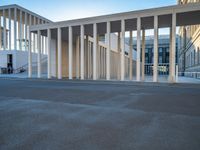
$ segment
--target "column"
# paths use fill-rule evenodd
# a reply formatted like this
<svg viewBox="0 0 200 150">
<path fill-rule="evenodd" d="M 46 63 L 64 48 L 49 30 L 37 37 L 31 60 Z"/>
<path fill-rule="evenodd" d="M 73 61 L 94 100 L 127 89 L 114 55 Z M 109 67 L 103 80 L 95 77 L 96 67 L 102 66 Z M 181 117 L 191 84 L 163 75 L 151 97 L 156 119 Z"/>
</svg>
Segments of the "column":
<svg viewBox="0 0 200 150">
<path fill-rule="evenodd" d="M 3 49 L 6 50 L 6 42 L 7 44 L 6 37 L 6 13 L 5 15 L 6 12 L 5 11 L 7 10 L 3 9 L 3 42 L 4 46 L 3 44 Z"/>
<path fill-rule="evenodd" d="M 133 40 L 132 36 L 133 38 L 132 31 L 130 31 L 129 44 L 129 79 L 132 80 L 133 78 L 133 74 L 132 76 L 133 70 L 132 61 L 133 57 L 132 59 L 133 52 L 132 54 L 133 48 Z"/>
<path fill-rule="evenodd" d="M 121 50 L 121 45 L 120 47 L 121 43 L 120 40 L 121 42 L 120 38 L 121 36 L 119 35 L 121 35 L 119 31 L 118 33 L 118 43 L 117 47 L 118 51 L 117 54 L 117 58 L 119 62 L 117 62 L 117 79 L 120 80 L 121 76 L 120 71 L 121 73 L 121 68 L 120 64 L 121 66 L 121 60 L 120 58 L 121 54 L 120 56 Z"/>
<path fill-rule="evenodd" d="M 111 43 L 110 38 L 110 31 L 111 25 L 110 27 L 110 22 L 107 22 L 107 39 L 106 44 L 107 42 L 106 56 L 106 80 L 110 80 L 110 57 L 111 45 L 110 41 Z"/>
<path fill-rule="evenodd" d="M 125 67 L 124 69 L 125 65 L 125 53 L 124 55 L 125 51 L 125 20 L 122 20 L 121 23 L 121 81 L 124 81 L 125 71 L 124 73 L 125 69 Z"/>
<path fill-rule="evenodd" d="M 38 52 L 37 56 L 39 57 L 37 57 L 38 61 L 38 73 L 37 71 L 38 75 L 38 78 L 41 78 L 41 32 L 39 29 L 37 32 L 37 37 L 38 35 L 37 40 L 37 44 Z"/>
<path fill-rule="evenodd" d="M 58 48 L 58 79 L 62 79 L 62 47 L 61 43 L 62 45 L 61 36 L 61 28 L 58 28 L 57 35 L 58 40 L 57 38 L 57 40 L 58 44 L 57 42 Z"/>
<path fill-rule="evenodd" d="M 17 8 L 14 8 L 14 50 L 17 50 L 17 28 L 16 24 L 17 18 Z"/>
<path fill-rule="evenodd" d="M 136 67 L 137 65 L 136 70 L 137 68 L 136 73 L 136 80 L 139 81 L 140 81 L 140 60 L 141 46 L 141 41 L 140 43 L 141 37 L 141 18 L 137 18 L 137 58 Z"/>
<path fill-rule="evenodd" d="M 9 50 L 11 50 L 11 11 L 10 7 L 8 11 L 9 21 Z"/>
<path fill-rule="evenodd" d="M 32 25 L 32 18 L 31 15 L 29 15 L 29 30 L 26 32 L 30 34 L 30 26 Z M 29 37 L 31 36 L 31 39 L 28 39 L 29 43 L 32 43 L 32 41 L 31 40 L 32 40 L 32 34 L 31 35 L 29 35 Z M 31 46 L 31 51 L 32 51 L 32 46 Z M 31 42 L 30 42 L 31 41 Z"/>
<path fill-rule="evenodd" d="M 37 35 L 33 34 L 33 49 L 36 54 L 36 43 L 35 45 L 36 41 L 36 36 Z M 34 15 L 33 24 L 34 25 L 36 25 L 36 17 Z"/>
<path fill-rule="evenodd" d="M 80 47 L 79 44 L 80 46 L 80 40 L 79 36 L 77 36 L 76 41 L 76 79 L 79 79 L 79 64 L 80 64 L 79 60 L 80 56 L 79 58 Z"/>
<path fill-rule="evenodd" d="M 85 66 L 85 77 L 89 78 L 88 77 L 88 57 L 87 59 L 88 53 L 88 42 L 89 38 L 87 34 L 85 40 L 85 52 L 84 57 L 85 55 L 85 62 L 84 60 Z"/>
<path fill-rule="evenodd" d="M 143 29 L 142 32 L 142 81 L 146 80 L 145 79 L 145 29 Z"/>
<path fill-rule="evenodd" d="M 51 43 L 51 31 L 49 28 L 47 31 L 48 40 L 47 41 L 47 47 L 48 55 L 47 53 L 48 57 L 47 55 L 48 59 L 48 65 L 47 63 L 48 67 L 48 76 L 47 76 L 49 80 L 51 77 L 51 45 L 50 47 Z"/>
<path fill-rule="evenodd" d="M 27 13 L 25 11 L 25 24 L 24 22 L 25 26 L 25 52 L 27 49 Z"/>
<path fill-rule="evenodd" d="M 84 25 L 81 25 L 81 32 L 80 30 L 81 34 L 80 32 L 81 38 L 81 65 L 80 63 L 81 67 L 81 80 L 84 80 Z"/>
<path fill-rule="evenodd" d="M 20 20 L 19 24 L 20 28 L 19 33 L 19 49 L 22 50 L 22 11 L 20 9 Z"/>
<path fill-rule="evenodd" d="M 29 51 L 28 56 L 28 77 L 31 78 L 32 76 L 32 57 L 31 44 L 31 32 L 29 32 L 29 46 L 28 53 Z"/>
<path fill-rule="evenodd" d="M 93 80 L 97 80 L 97 25 L 95 22 L 93 25 L 93 42 L 94 40 L 93 45 Z"/>
<path fill-rule="evenodd" d="M 171 54 L 170 55 L 170 63 L 169 68 L 170 66 L 170 71 L 169 82 L 174 83 L 175 81 L 175 65 L 176 55 L 175 57 L 176 53 L 176 15 L 174 12 L 172 15 L 172 21 L 171 34 L 170 32 L 171 37 L 170 44 L 171 42 L 170 46 L 171 44 L 170 51 Z"/>
<path fill-rule="evenodd" d="M 69 44 L 68 42 L 69 50 L 69 79 L 72 79 L 73 77 L 73 72 L 72 68 L 73 62 L 73 35 L 72 26 L 69 26 Z"/>
<path fill-rule="evenodd" d="M 154 63 L 153 67 L 154 65 L 153 70 L 153 82 L 157 82 L 158 80 L 158 70 L 157 72 L 158 68 L 158 16 L 154 16 L 154 62 L 152 63 Z"/>
<path fill-rule="evenodd" d="M 86 38 L 87 40 L 86 41 L 87 47 L 86 45 L 87 49 L 87 64 L 88 62 L 87 66 L 87 70 L 88 80 L 90 77 L 90 60 L 89 62 L 90 54 L 90 50 L 89 43 L 89 36 L 87 36 L 88 38 Z"/>
</svg>

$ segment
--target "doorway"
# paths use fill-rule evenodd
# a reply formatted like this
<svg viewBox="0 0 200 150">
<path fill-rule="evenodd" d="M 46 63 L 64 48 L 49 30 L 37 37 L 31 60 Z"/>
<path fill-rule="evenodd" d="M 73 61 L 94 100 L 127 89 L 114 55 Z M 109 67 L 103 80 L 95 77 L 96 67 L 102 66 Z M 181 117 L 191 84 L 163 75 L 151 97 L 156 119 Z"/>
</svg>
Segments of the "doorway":
<svg viewBox="0 0 200 150">
<path fill-rule="evenodd" d="M 13 72 L 13 55 L 12 54 L 8 54 L 7 57 L 7 66 L 8 74 L 14 73 Z"/>
</svg>

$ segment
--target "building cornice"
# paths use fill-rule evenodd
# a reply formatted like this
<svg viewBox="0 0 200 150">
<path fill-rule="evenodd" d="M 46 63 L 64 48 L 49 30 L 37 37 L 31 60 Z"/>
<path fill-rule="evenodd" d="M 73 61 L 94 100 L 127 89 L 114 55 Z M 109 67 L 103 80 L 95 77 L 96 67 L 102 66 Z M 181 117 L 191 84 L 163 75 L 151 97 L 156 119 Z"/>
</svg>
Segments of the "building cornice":
<svg viewBox="0 0 200 150">
<path fill-rule="evenodd" d="M 47 21 L 50 23 L 52 23 L 54 22 L 38 14 L 31 11 L 16 4 L 10 4 L 12 5 L 8 5 L 0 6 L 0 10 L 7 9 L 12 9 L 16 8 L 30 14 L 37 17 Z"/>
<path fill-rule="evenodd" d="M 198 11 L 200 8 L 200 4 L 198 3 L 189 3 L 191 4 L 179 5 L 175 5 L 163 7 L 147 9 L 134 11 L 127 12 L 114 14 L 99 16 L 92 17 L 79 19 L 64 21 L 46 24 L 31 26 L 31 31 L 37 30 L 38 29 L 42 30 L 43 29 L 51 29 L 61 27 L 71 26 L 75 26 L 89 24 L 106 22 L 111 21 L 124 20 L 142 17 L 147 17 L 159 15 L 163 15 L 175 13 L 180 13 L 190 11 Z"/>
</svg>

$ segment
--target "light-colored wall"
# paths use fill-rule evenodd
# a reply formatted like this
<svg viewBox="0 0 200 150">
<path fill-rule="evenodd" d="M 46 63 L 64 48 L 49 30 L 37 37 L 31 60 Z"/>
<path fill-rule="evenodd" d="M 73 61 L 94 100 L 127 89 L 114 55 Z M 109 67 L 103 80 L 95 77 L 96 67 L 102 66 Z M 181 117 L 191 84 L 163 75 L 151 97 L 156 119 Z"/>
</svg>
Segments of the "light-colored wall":
<svg viewBox="0 0 200 150">
<path fill-rule="evenodd" d="M 7 67 L 7 56 L 8 54 L 12 54 L 13 56 L 13 69 L 16 69 L 25 65 L 28 65 L 28 53 L 27 51 L 11 50 L 13 51 L 3 50 L 1 51 L 0 52 L 0 59 L 1 57 L 0 63 L 0 67 Z M 37 53 L 32 53 L 32 62 L 33 64 L 37 62 Z M 42 55 L 41 59 L 43 59 L 48 56 L 46 55 Z"/>
</svg>

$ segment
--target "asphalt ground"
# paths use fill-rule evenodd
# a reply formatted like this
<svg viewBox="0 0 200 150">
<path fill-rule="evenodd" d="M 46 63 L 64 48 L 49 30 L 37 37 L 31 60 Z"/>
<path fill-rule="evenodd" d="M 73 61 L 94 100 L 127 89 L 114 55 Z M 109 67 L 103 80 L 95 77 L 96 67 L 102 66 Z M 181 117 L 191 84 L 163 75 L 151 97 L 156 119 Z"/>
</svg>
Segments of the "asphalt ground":
<svg viewBox="0 0 200 150">
<path fill-rule="evenodd" d="M 0 78 L 0 150 L 14 149 L 25 150 L 31 149 L 40 150 L 50 149 L 55 150 L 59 149 L 68 150 L 200 150 L 200 84 L 171 84 L 124 82 L 86 81 L 78 81 L 31 79 L 6 79 Z"/>
</svg>

